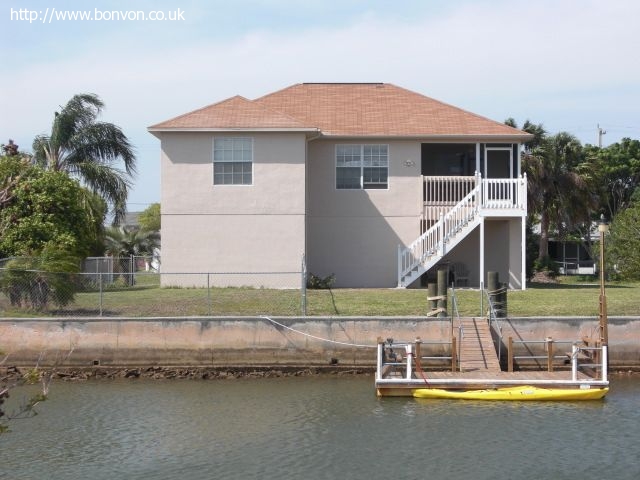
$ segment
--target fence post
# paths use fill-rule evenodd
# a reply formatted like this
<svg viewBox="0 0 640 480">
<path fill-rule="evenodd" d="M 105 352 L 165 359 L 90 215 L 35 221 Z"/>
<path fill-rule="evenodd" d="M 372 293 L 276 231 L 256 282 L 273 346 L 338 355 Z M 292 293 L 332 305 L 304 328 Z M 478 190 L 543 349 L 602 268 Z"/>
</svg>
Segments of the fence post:
<svg viewBox="0 0 640 480">
<path fill-rule="evenodd" d="M 207 297 L 208 315 L 212 317 L 212 301 L 211 297 L 210 278 L 210 273 L 207 273 Z"/>
<path fill-rule="evenodd" d="M 102 317 L 103 315 L 103 274 L 104 273 L 100 272 L 98 273 L 99 279 L 99 316 Z"/>
<path fill-rule="evenodd" d="M 305 254 L 303 252 L 302 256 L 301 269 L 301 311 L 303 316 L 307 316 L 307 300 L 306 279 L 307 275 Z"/>
</svg>

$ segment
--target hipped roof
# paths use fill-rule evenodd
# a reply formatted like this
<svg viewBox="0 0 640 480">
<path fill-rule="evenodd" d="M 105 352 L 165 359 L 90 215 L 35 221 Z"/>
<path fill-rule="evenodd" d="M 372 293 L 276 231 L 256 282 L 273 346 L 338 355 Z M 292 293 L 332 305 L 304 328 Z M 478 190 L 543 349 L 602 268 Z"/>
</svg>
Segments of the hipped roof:
<svg viewBox="0 0 640 480">
<path fill-rule="evenodd" d="M 322 135 L 352 137 L 356 136 L 387 137 L 481 137 L 512 139 L 516 141 L 530 140 L 531 135 L 503 124 L 400 87 L 386 83 L 301 83 L 253 100 L 237 96 L 149 127 L 150 132 L 190 130 L 284 130 L 319 131 Z"/>
</svg>

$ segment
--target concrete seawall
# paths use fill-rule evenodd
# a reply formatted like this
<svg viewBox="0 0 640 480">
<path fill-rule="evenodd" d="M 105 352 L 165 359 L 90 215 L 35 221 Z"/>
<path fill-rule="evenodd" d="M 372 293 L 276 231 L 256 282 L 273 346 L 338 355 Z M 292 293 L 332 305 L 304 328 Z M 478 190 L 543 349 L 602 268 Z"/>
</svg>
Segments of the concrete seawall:
<svg viewBox="0 0 640 480">
<path fill-rule="evenodd" d="M 6 358 L 4 365 L 34 365 L 40 358 L 40 365 L 52 364 L 73 349 L 64 366 L 138 366 L 142 365 L 237 366 L 306 366 L 335 364 L 361 366 L 375 365 L 377 337 L 409 342 L 420 336 L 423 341 L 448 342 L 451 335 L 451 320 L 422 317 L 270 317 L 188 317 L 184 318 L 44 318 L 33 319 L 0 318 L 0 359 Z M 578 341 L 585 337 L 597 338 L 598 320 L 592 317 L 548 317 L 539 319 L 523 318 L 502 319 L 503 342 L 510 336 L 515 340 L 543 340 L 548 337 L 558 341 Z M 610 368 L 640 368 L 640 317 L 609 317 Z M 422 351 L 438 355 L 445 347 L 425 343 Z M 545 346 L 533 344 L 533 352 Z"/>
</svg>

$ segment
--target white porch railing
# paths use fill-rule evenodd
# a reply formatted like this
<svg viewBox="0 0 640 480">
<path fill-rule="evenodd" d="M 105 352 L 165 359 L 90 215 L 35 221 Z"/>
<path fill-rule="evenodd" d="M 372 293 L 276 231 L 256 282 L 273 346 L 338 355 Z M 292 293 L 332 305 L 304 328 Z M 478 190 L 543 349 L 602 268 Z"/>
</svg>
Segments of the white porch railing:
<svg viewBox="0 0 640 480">
<path fill-rule="evenodd" d="M 440 215 L 446 213 L 465 197 L 477 186 L 480 181 L 479 175 L 474 176 L 423 176 L 423 225 L 421 234 L 438 221 Z"/>
<path fill-rule="evenodd" d="M 526 176 L 515 179 L 481 179 L 480 174 L 473 177 L 425 177 L 425 209 L 439 203 L 440 212 L 437 220 L 411 244 L 405 248 L 398 246 L 398 287 L 405 287 L 433 266 L 473 230 L 479 224 L 481 216 L 503 216 L 526 215 L 527 205 L 527 189 Z M 467 194 L 445 212 L 446 203 L 451 202 L 465 190 L 469 190 Z M 443 198 L 437 199 L 436 192 L 442 192 Z M 453 186 L 456 181 L 460 183 L 459 187 Z"/>
<path fill-rule="evenodd" d="M 527 192 L 526 175 L 517 179 L 486 179 L 482 181 L 483 187 L 482 208 L 486 210 L 491 210 L 495 211 L 502 210 L 510 211 L 515 209 L 526 213 L 527 207 Z"/>
<path fill-rule="evenodd" d="M 454 206 L 464 197 L 469 194 L 471 190 L 477 186 L 480 176 L 423 176 L 424 192 L 424 202 L 425 206 Z"/>
</svg>

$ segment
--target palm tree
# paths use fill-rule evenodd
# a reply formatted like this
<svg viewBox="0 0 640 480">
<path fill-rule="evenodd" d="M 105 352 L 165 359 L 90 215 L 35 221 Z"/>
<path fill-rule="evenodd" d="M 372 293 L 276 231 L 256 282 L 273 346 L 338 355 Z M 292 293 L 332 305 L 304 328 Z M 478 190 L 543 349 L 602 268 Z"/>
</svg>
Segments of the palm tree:
<svg viewBox="0 0 640 480">
<path fill-rule="evenodd" d="M 114 217 L 113 224 L 118 224 L 123 218 L 126 211 L 126 201 L 132 178 L 135 173 L 135 157 L 132 145 L 119 127 L 111 123 L 96 121 L 104 105 L 96 94 L 80 94 L 74 96 L 60 111 L 55 113 L 50 135 L 38 135 L 33 142 L 34 162 L 46 169 L 62 171 L 80 179 L 88 188 L 102 197 L 111 206 Z M 114 166 L 120 159 L 124 165 L 124 171 Z"/>
<path fill-rule="evenodd" d="M 554 226 L 561 235 L 581 222 L 587 221 L 594 203 L 585 178 L 575 171 L 582 159 L 582 146 L 575 137 L 563 131 L 553 136 L 544 138 L 539 145 L 523 156 L 522 169 L 527 174 L 528 184 L 528 203 L 532 213 L 539 216 L 540 224 L 540 234 L 538 259 L 542 260 L 548 257 L 549 230 Z"/>
<path fill-rule="evenodd" d="M 522 126 L 521 130 L 533 135 L 532 139 L 524 144 L 525 153 L 529 153 L 533 150 L 541 146 L 546 137 L 546 131 L 542 123 L 536 125 L 527 119 Z M 504 121 L 505 124 L 514 128 L 519 128 L 517 123 L 513 117 L 510 117 Z"/>
<path fill-rule="evenodd" d="M 132 256 L 146 256 L 153 255 L 154 249 L 158 247 L 160 238 L 159 232 L 150 231 L 122 226 L 108 228 L 105 234 L 105 241 L 106 253 L 114 258 L 114 271 L 118 272 L 129 271 L 133 270 Z M 125 274 L 126 280 L 129 285 L 134 285 L 134 276 Z M 125 265 L 129 265 L 128 269 Z"/>
<path fill-rule="evenodd" d="M 153 249 L 159 246 L 159 236 L 158 232 L 126 227 L 111 227 L 106 230 L 105 241 L 106 251 L 109 255 L 122 257 L 131 255 L 140 256 L 153 254 Z"/>
</svg>

